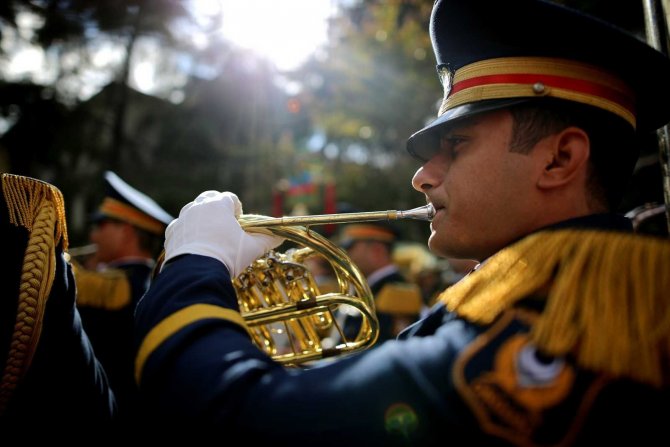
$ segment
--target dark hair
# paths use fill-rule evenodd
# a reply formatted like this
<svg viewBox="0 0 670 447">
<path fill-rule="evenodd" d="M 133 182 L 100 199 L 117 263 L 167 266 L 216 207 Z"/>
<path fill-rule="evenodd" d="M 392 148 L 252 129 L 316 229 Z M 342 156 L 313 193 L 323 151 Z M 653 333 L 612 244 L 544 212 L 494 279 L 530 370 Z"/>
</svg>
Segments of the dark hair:
<svg viewBox="0 0 670 447">
<path fill-rule="evenodd" d="M 514 121 L 510 151 L 528 153 L 538 141 L 571 126 L 582 128 L 589 136 L 591 148 L 589 164 L 589 174 L 588 189 L 592 200 L 607 207 L 611 211 L 616 210 L 623 197 L 632 175 L 639 152 L 639 148 L 632 127 L 621 118 L 613 114 L 597 108 L 570 102 L 547 98 L 541 100 L 524 103 L 509 107 Z"/>
</svg>

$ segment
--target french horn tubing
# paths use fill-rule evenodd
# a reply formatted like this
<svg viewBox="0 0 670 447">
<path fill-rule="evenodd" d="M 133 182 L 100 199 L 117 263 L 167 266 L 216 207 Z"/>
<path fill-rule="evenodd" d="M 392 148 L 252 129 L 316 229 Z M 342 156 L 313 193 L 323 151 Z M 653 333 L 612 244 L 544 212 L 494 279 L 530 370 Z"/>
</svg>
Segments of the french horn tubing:
<svg viewBox="0 0 670 447">
<path fill-rule="evenodd" d="M 364 276 L 343 250 L 309 227 L 319 225 L 402 219 L 431 220 L 435 212 L 431 204 L 405 211 L 390 210 L 386 211 L 304 216 L 291 216 L 276 218 L 250 214 L 240 216 L 238 220 L 245 231 L 271 233 L 297 245 L 283 252 L 271 251 L 256 260 L 233 280 L 242 316 L 256 345 L 281 364 L 296 366 L 311 361 L 357 351 L 372 346 L 378 338 L 379 328 L 372 294 Z M 335 290 L 322 293 L 312 274 L 305 264 L 311 256 L 320 256 L 328 262 L 337 280 Z M 338 319 L 344 310 L 349 314 L 359 314 L 362 322 L 356 337 L 348 340 Z"/>
<path fill-rule="evenodd" d="M 404 211 L 398 210 L 377 211 L 369 212 L 345 213 L 322 215 L 296 216 L 288 216 L 276 218 L 254 215 L 242 215 L 240 221 L 241 226 L 246 230 L 247 229 L 262 227 L 291 226 L 299 225 L 306 226 L 313 226 L 317 225 L 350 223 L 372 221 L 409 219 L 431 221 L 436 211 L 431 203 L 427 205 Z"/>
</svg>

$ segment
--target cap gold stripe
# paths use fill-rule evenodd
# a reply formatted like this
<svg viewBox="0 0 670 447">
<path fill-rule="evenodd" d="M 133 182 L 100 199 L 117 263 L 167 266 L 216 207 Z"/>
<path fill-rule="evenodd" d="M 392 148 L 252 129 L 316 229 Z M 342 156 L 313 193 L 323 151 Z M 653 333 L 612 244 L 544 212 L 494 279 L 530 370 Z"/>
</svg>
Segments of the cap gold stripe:
<svg viewBox="0 0 670 447">
<path fill-rule="evenodd" d="M 635 127 L 636 123 L 634 108 L 635 97 L 632 91 L 621 79 L 598 67 L 574 61 L 554 58 L 501 58 L 477 62 L 463 67 L 454 73 L 452 85 L 445 86 L 446 96 L 440 109 L 440 115 L 453 108 L 460 105 L 484 100 L 525 97 L 554 97 L 573 101 L 597 107 L 618 115 Z"/>
<path fill-rule="evenodd" d="M 106 197 L 100 207 L 99 211 L 110 217 L 124 221 L 143 229 L 156 234 L 163 234 L 165 227 L 163 223 L 155 219 L 154 219 L 131 206 L 125 204 L 115 199 Z"/>
<path fill-rule="evenodd" d="M 348 239 L 370 239 L 382 241 L 393 241 L 395 238 L 393 233 L 378 227 L 365 225 L 351 225 L 344 230 L 343 238 Z"/>
</svg>

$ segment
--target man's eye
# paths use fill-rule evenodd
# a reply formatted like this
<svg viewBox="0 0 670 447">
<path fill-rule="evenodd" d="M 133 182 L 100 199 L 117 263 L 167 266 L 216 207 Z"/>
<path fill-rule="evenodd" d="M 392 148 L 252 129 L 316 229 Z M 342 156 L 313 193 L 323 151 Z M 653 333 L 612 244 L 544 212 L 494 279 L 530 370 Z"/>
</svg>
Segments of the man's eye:
<svg viewBox="0 0 670 447">
<path fill-rule="evenodd" d="M 455 135 L 446 135 L 441 138 L 441 149 L 449 152 L 450 155 L 454 156 L 459 145 L 461 145 L 466 139 L 463 137 Z"/>
</svg>

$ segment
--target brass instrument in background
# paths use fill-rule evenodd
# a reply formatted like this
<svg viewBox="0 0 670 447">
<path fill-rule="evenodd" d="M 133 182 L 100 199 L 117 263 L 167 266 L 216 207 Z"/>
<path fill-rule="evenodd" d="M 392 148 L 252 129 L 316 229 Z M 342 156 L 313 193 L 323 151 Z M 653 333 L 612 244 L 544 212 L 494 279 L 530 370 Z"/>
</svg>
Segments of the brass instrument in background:
<svg viewBox="0 0 670 447">
<path fill-rule="evenodd" d="M 96 254 L 98 248 L 96 244 L 89 244 L 75 247 L 69 247 L 64 254 L 65 258 L 68 262 L 71 261 L 84 262 L 88 258 Z"/>
<path fill-rule="evenodd" d="M 256 344 L 277 361 L 286 365 L 296 365 L 310 361 L 347 353 L 370 347 L 377 340 L 379 329 L 372 294 L 363 274 L 350 260 L 346 253 L 329 240 L 309 228 L 316 225 L 402 219 L 431 220 L 434 214 L 432 204 L 406 211 L 389 211 L 275 218 L 256 215 L 243 215 L 238 219 L 245 231 L 272 233 L 298 245 L 282 253 L 271 251 L 255 261 L 233 281 L 242 315 Z M 337 282 L 337 291 L 322 293 L 310 271 L 304 264 L 311 256 L 320 256 L 327 260 L 334 272 Z M 360 329 L 354 340 L 347 340 L 337 320 L 336 311 L 341 306 L 346 306 L 349 311 L 357 312 L 363 317 Z M 327 339 L 333 339 L 333 333 L 337 342 L 331 346 L 323 342 Z"/>
</svg>

